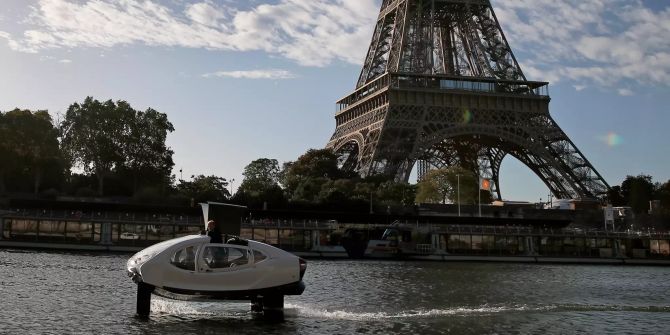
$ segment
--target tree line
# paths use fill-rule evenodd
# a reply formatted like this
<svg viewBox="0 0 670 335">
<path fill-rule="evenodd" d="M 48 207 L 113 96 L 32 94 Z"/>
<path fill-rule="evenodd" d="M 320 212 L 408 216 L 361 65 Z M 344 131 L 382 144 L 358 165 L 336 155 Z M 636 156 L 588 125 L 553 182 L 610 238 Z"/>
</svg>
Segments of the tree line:
<svg viewBox="0 0 670 335">
<path fill-rule="evenodd" d="M 294 161 L 281 164 L 275 159 L 259 158 L 244 168 L 244 179 L 236 194 L 230 194 L 228 180 L 214 175 L 191 176 L 190 180 L 177 180 L 173 173 L 173 150 L 166 145 L 167 135 L 175 130 L 167 115 L 150 108 L 143 111 L 135 109 L 125 101 L 100 101 L 88 96 L 84 101 L 71 104 L 60 120 L 53 120 L 47 111 L 13 110 L 0 114 L 0 194 L 22 194 L 30 193 L 43 197 L 71 196 L 82 197 L 130 197 L 138 203 L 157 203 L 177 205 L 191 205 L 204 201 L 229 201 L 253 207 L 285 208 L 289 205 L 341 209 L 343 205 L 352 208 L 367 209 L 371 202 L 379 206 L 409 206 L 414 204 L 421 186 L 395 182 L 382 177 L 360 178 L 357 174 L 341 171 L 338 167 L 338 157 L 328 150 L 309 150 Z M 423 190 L 421 194 L 428 199 L 430 191 Z"/>
<path fill-rule="evenodd" d="M 177 205 L 191 205 L 204 201 L 228 201 L 256 208 L 268 207 L 277 209 L 300 206 L 339 209 L 343 208 L 365 210 L 373 205 L 388 207 L 411 206 L 417 203 L 447 203 L 476 204 L 480 195 L 483 203 L 489 203 L 492 199 L 490 191 L 479 191 L 477 174 L 459 167 L 453 167 L 429 171 L 417 185 L 400 182 L 381 176 L 362 178 L 356 174 L 338 169 L 338 156 L 326 149 L 311 149 L 293 161 L 280 164 L 276 159 L 262 158 L 253 161 L 244 168 L 244 179 L 235 194 L 230 194 L 228 179 L 213 175 L 196 175 L 187 180 L 177 180 L 172 171 L 174 167 L 173 150 L 166 145 L 167 136 L 176 130 L 166 115 L 151 108 L 142 111 L 134 109 L 125 101 L 100 101 L 88 96 L 84 101 L 71 104 L 60 120 L 54 120 L 46 110 L 33 111 L 18 109 L 0 113 L 0 195 L 30 193 L 43 197 L 52 198 L 62 195 L 82 197 L 115 197 L 132 198 L 135 202 Z M 649 210 L 649 201 L 658 199 L 661 211 L 670 214 L 670 182 L 654 183 L 650 175 L 627 176 L 621 185 L 612 187 L 605 200 L 615 206 L 631 206 L 637 214 Z"/>
<path fill-rule="evenodd" d="M 61 120 L 54 120 L 46 110 L 35 111 L 16 109 L 0 114 L 0 194 L 9 193 L 13 194 L 30 193 L 47 197 L 54 197 L 58 195 L 87 196 L 141 196 L 149 193 L 163 195 L 169 194 L 174 188 L 172 149 L 166 145 L 167 135 L 175 130 L 166 115 L 150 108 L 143 111 L 134 109 L 125 101 L 100 101 L 88 96 L 82 103 L 76 102 L 70 105 Z"/>
<path fill-rule="evenodd" d="M 379 177 L 362 178 L 354 173 L 342 171 L 338 167 L 338 157 L 328 149 L 310 149 L 296 160 L 280 164 L 276 159 L 262 158 L 253 161 L 244 168 L 244 179 L 233 198 L 234 202 L 246 204 L 252 207 L 261 207 L 284 208 L 290 204 L 292 208 L 303 206 L 316 206 L 323 209 L 331 209 L 368 210 L 371 201 L 378 206 L 392 206 L 413 205 L 417 186 L 404 183 L 399 183 Z"/>
<path fill-rule="evenodd" d="M 395 208 L 412 206 L 417 203 L 454 203 L 459 200 L 463 204 L 474 204 L 478 202 L 478 179 L 475 174 L 459 167 L 431 171 L 417 184 L 395 181 L 384 176 L 361 177 L 357 174 L 343 171 L 338 168 L 338 157 L 328 149 L 311 149 L 294 161 L 286 162 L 281 166 L 276 159 L 262 158 L 255 160 L 245 167 L 243 181 L 237 192 L 233 197 L 233 201 L 257 207 L 270 205 L 281 208 L 290 202 L 293 206 L 300 205 L 318 205 L 327 208 L 367 209 L 371 207 Z M 482 191 L 482 202 L 489 203 L 492 195 L 487 191 Z"/>
<path fill-rule="evenodd" d="M 654 182 L 652 176 L 643 174 L 635 176 L 628 175 L 620 185 L 612 186 L 608 193 L 607 197 L 610 203 L 614 206 L 626 206 L 631 207 L 636 214 L 647 213 L 650 209 L 650 201 L 657 201 L 659 205 L 658 211 L 662 214 L 666 215 L 670 215 L 670 180 L 664 183 Z"/>
<path fill-rule="evenodd" d="M 409 206 L 419 203 L 430 203 L 475 205 L 480 201 L 485 204 L 494 200 L 490 190 L 480 190 L 479 184 L 480 180 L 474 172 L 457 166 L 429 171 L 416 185 L 398 182 L 379 176 L 362 178 L 356 174 L 344 172 L 338 169 L 337 156 L 327 149 L 311 149 L 295 161 L 287 162 L 280 166 L 276 159 L 260 158 L 247 165 L 244 170 L 244 179 L 236 194 L 232 198 L 236 203 L 252 205 L 256 207 L 269 204 L 275 207 L 282 207 L 288 203 L 299 204 L 317 204 L 352 208 L 369 206 L 370 202 L 383 206 Z M 613 186 L 602 200 L 614 206 L 630 206 L 636 214 L 644 214 L 650 210 L 650 201 L 657 201 L 658 206 L 656 214 L 670 216 L 670 181 L 663 183 L 654 183 L 651 176 L 647 175 L 626 176 L 621 185 Z"/>
</svg>

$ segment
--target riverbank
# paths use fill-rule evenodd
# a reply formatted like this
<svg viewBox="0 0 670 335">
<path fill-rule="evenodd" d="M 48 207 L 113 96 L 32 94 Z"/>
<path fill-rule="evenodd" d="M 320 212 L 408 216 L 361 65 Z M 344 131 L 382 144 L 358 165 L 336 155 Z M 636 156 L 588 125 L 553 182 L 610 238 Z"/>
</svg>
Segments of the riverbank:
<svg viewBox="0 0 670 335">
<path fill-rule="evenodd" d="M 405 255 L 401 257 L 368 257 L 367 260 L 379 259 L 413 261 L 448 262 L 458 263 L 463 262 L 474 263 L 479 262 L 496 263 L 554 264 L 585 265 L 622 265 L 645 266 L 670 266 L 670 259 L 641 259 L 619 258 L 588 258 L 566 257 L 522 256 L 474 256 L 441 254 L 443 255 Z M 89 245 L 48 243 L 0 241 L 0 249 L 17 249 L 41 251 L 56 251 L 96 253 L 117 253 L 128 254 L 140 251 L 144 247 L 136 247 L 105 245 Z M 349 255 L 342 249 L 323 251 L 291 251 L 295 255 L 303 258 L 324 260 L 329 259 L 350 259 Z"/>
<path fill-rule="evenodd" d="M 529 210 L 521 208 L 503 217 L 448 216 L 435 214 L 413 217 L 386 223 L 375 221 L 389 218 L 382 215 L 341 214 L 338 218 L 352 221 L 327 220 L 329 213 L 254 211 L 240 218 L 239 233 L 241 237 L 264 242 L 306 258 L 340 259 L 345 258 L 390 259 L 453 262 L 486 262 L 576 264 L 665 265 L 670 265 L 670 234 L 651 231 L 635 231 L 617 232 L 572 227 L 566 218 L 576 214 L 564 211 Z M 200 234 L 205 220 L 195 211 L 190 213 L 150 211 L 132 211 L 113 208 L 104 211 L 92 209 L 87 210 L 65 209 L 15 209 L 0 217 L 0 248 L 22 248 L 50 250 L 133 253 L 158 242 L 187 235 Z M 364 222 L 367 218 L 377 223 Z"/>
</svg>

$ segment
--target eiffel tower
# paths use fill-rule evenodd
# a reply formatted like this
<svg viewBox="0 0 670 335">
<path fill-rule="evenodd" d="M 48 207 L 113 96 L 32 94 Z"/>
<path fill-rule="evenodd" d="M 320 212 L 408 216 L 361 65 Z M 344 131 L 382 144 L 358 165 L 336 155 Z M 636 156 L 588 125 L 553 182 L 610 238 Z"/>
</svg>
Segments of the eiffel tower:
<svg viewBox="0 0 670 335">
<path fill-rule="evenodd" d="M 383 0 L 370 46 L 355 91 L 337 102 L 336 130 L 326 147 L 339 155 L 342 169 L 358 172 L 361 176 L 386 175 L 398 181 L 407 181 L 413 168 L 418 162 L 420 175 L 428 169 L 461 166 L 482 177 L 492 179 L 492 196 L 502 199 L 499 177 L 501 163 L 508 155 L 516 158 L 532 170 L 547 186 L 555 197 L 569 199 L 598 198 L 607 192 L 609 185 L 550 116 L 548 83 L 527 80 L 510 48 L 489 0 Z"/>
</svg>

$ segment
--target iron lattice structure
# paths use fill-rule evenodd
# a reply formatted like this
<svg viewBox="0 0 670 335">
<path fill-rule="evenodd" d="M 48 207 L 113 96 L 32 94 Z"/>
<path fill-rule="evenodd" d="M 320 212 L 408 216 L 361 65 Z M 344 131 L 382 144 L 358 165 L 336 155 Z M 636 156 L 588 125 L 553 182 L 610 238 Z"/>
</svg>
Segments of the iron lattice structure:
<svg viewBox="0 0 670 335">
<path fill-rule="evenodd" d="M 366 59 L 354 92 L 337 102 L 336 129 L 327 147 L 339 154 L 343 169 L 356 171 L 363 176 L 382 174 L 394 177 L 397 181 L 407 181 L 414 166 L 419 161 L 419 171 L 459 165 L 493 181 L 493 196 L 501 199 L 499 174 L 502 161 L 508 155 L 515 157 L 539 176 L 557 198 L 597 198 L 605 193 L 610 187 L 552 118 L 549 113 L 548 83 L 527 81 L 514 56 L 496 17 L 489 0 L 383 0 L 380 12 Z"/>
</svg>

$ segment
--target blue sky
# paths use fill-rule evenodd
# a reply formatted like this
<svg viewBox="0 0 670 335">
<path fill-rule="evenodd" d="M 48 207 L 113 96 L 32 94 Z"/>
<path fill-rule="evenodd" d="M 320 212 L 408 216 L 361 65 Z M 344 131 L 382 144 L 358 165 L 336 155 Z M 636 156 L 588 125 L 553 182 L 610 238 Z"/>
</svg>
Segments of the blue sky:
<svg viewBox="0 0 670 335">
<path fill-rule="evenodd" d="M 0 23 L 0 110 L 19 108 L 47 109 L 56 117 L 72 103 L 90 96 L 100 99 L 126 100 L 137 109 L 152 107 L 167 114 L 177 130 L 169 136 L 169 144 L 175 151 L 176 175 L 181 167 L 185 177 L 195 174 L 212 174 L 234 179 L 238 187 L 244 166 L 258 157 L 276 158 L 281 162 L 293 160 L 310 148 L 323 148 L 334 131 L 335 101 L 353 91 L 379 8 L 379 0 L 277 0 L 273 1 L 193 0 L 2 0 Z M 620 184 L 627 174 L 647 173 L 662 183 L 670 179 L 670 131 L 670 2 L 657 0 L 492 0 L 510 44 L 529 80 L 551 81 L 551 115 L 611 185 Z M 530 170 L 510 157 L 503 162 L 501 185 L 504 198 L 534 201 L 547 198 L 548 190 Z"/>
</svg>

